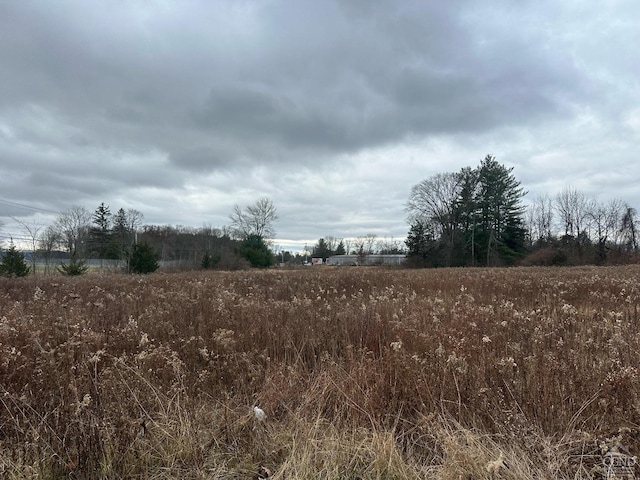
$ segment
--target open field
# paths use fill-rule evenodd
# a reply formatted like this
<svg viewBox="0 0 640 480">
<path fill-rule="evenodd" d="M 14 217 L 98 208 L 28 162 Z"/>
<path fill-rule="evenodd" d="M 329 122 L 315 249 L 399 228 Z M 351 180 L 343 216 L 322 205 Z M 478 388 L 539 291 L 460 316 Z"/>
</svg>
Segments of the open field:
<svg viewBox="0 0 640 480">
<path fill-rule="evenodd" d="M 45 277 L 0 280 L 0 478 L 218 479 L 255 478 L 259 465 L 268 467 L 276 479 L 542 479 L 605 478 L 604 455 L 615 445 L 635 456 L 640 450 L 640 319 L 640 267 L 611 268 L 394 270 L 369 268 L 308 268 L 303 270 L 156 274 L 147 277 L 93 274 L 79 278 Z M 260 422 L 253 414 L 253 405 L 265 410 L 266 419 Z"/>
</svg>

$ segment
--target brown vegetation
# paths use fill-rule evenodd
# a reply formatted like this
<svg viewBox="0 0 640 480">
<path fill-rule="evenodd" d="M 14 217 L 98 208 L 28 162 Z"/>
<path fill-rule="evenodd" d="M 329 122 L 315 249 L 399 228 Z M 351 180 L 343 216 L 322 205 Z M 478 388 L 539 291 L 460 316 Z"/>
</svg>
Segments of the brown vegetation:
<svg viewBox="0 0 640 480">
<path fill-rule="evenodd" d="M 452 479 L 489 478 L 602 478 L 602 456 L 614 443 L 639 453 L 640 267 L 613 268 L 446 269 L 417 271 L 355 268 L 314 268 L 290 271 L 212 272 L 147 276 L 91 275 L 81 278 L 42 277 L 0 280 L 0 475 L 5 478 L 256 478 L 260 465 L 270 469 L 272 478 Z M 253 416 L 255 404 L 267 413 L 264 422 Z"/>
</svg>

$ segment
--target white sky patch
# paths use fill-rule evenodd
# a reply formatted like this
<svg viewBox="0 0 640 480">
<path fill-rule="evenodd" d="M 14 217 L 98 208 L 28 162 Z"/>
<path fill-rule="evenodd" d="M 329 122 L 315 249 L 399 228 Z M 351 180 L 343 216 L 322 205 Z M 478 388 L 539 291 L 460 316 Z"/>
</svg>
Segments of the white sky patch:
<svg viewBox="0 0 640 480">
<path fill-rule="evenodd" d="M 635 135 L 636 137 L 640 137 L 640 108 L 627 113 L 624 120 L 625 125 L 630 129 L 630 133 Z"/>
</svg>

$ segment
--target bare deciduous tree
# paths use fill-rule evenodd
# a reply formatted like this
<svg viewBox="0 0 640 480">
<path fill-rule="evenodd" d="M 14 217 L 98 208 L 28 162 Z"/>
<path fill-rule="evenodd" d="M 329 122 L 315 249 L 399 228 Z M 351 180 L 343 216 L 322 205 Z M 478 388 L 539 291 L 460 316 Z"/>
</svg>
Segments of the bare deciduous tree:
<svg viewBox="0 0 640 480">
<path fill-rule="evenodd" d="M 419 223 L 434 231 L 441 240 L 446 252 L 447 264 L 451 264 L 459 221 L 463 220 L 458 216 L 464 213 L 468 221 L 474 216 L 467 204 L 462 208 L 461 201 L 473 203 L 475 187 L 471 187 L 471 183 L 477 183 L 477 178 L 471 182 L 471 177 L 476 175 L 468 170 L 464 170 L 459 173 L 441 173 L 428 178 L 413 186 L 406 207 L 408 218 L 410 224 Z"/>
<path fill-rule="evenodd" d="M 441 173 L 428 178 L 413 186 L 410 193 L 406 208 L 410 224 L 416 221 L 434 223 L 440 228 L 442 233 L 448 236 L 455 227 L 455 210 L 461 191 L 460 177 L 454 173 Z"/>
<path fill-rule="evenodd" d="M 244 210 L 236 204 L 230 216 L 231 224 L 238 236 L 246 238 L 252 235 L 256 235 L 264 239 L 269 239 L 275 237 L 275 232 L 273 228 L 273 224 L 278 218 L 276 207 L 271 199 L 267 197 L 262 197 L 253 204 L 246 207 Z"/>
<path fill-rule="evenodd" d="M 378 240 L 377 245 L 377 249 L 378 253 L 383 254 L 400 254 L 404 253 L 404 242 L 400 240 L 391 237 Z"/>
<path fill-rule="evenodd" d="M 44 262 L 44 274 L 49 273 L 50 269 L 50 263 L 53 250 L 60 244 L 61 238 L 59 233 L 54 226 L 49 226 L 40 234 L 39 241 L 39 250 L 41 251 Z"/>
<path fill-rule="evenodd" d="M 39 236 L 41 231 L 44 227 L 44 225 L 34 220 L 30 221 L 20 219 L 15 217 L 11 217 L 15 222 L 19 224 L 29 244 L 31 251 L 31 271 L 35 276 L 36 270 L 38 243 Z"/>
<path fill-rule="evenodd" d="M 144 219 L 144 215 L 139 211 L 130 207 L 126 212 L 126 216 L 128 224 L 129 230 L 134 233 L 138 231 L 142 226 Z"/>
<path fill-rule="evenodd" d="M 353 245 L 353 239 L 349 238 L 342 239 L 346 254 L 349 255 L 353 253 L 352 247 Z"/>
<path fill-rule="evenodd" d="M 538 196 L 531 207 L 531 217 L 532 241 L 547 242 L 552 238 L 553 217 L 553 203 L 551 198 L 547 195 Z"/>
<path fill-rule="evenodd" d="M 604 262 L 607 256 L 608 244 L 618 232 L 619 221 L 623 214 L 624 205 L 620 200 L 614 199 L 607 203 L 597 202 L 593 202 L 590 214 L 591 220 L 594 232 L 594 239 L 597 243 L 597 254 L 599 262 Z"/>
<path fill-rule="evenodd" d="M 625 205 L 624 212 L 621 221 L 621 232 L 624 244 L 628 252 L 638 253 L 638 244 L 636 218 L 637 213 L 636 210 L 628 205 Z"/>
<path fill-rule="evenodd" d="M 92 216 L 90 212 L 83 206 L 73 206 L 64 211 L 59 215 L 54 224 L 56 229 L 59 233 L 64 242 L 66 248 L 71 256 L 81 255 L 84 254 L 83 249 L 83 245 L 86 239 Z"/>
<path fill-rule="evenodd" d="M 592 209 L 593 201 L 587 198 L 582 192 L 570 187 L 567 187 L 556 196 L 555 206 L 558 213 L 561 226 L 564 230 L 565 234 L 577 238 L 589 228 L 590 213 Z"/>
<path fill-rule="evenodd" d="M 324 236 L 324 240 L 328 249 L 333 252 L 335 252 L 337 248 L 340 241 L 341 240 L 336 237 L 328 235 L 330 236 Z"/>
<path fill-rule="evenodd" d="M 368 233 L 365 237 L 365 250 L 367 254 L 372 254 L 376 253 L 376 247 L 375 249 L 376 243 L 377 235 L 373 233 Z"/>
<path fill-rule="evenodd" d="M 618 199 L 614 199 L 606 203 L 598 202 L 594 202 L 590 214 L 595 235 L 593 239 L 599 243 L 604 243 L 610 240 L 616 233 L 619 222 L 623 214 L 624 208 L 623 202 Z"/>
</svg>

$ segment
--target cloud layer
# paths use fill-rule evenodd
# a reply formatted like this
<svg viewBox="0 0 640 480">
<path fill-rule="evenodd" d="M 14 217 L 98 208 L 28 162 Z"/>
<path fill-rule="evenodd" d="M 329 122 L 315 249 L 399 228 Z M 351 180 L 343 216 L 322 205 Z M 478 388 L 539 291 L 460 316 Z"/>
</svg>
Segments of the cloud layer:
<svg viewBox="0 0 640 480">
<path fill-rule="evenodd" d="M 102 2 L 87 0 L 50 3 L 11 0 L 0 3 L 0 198 L 56 212 L 78 203 L 92 210 L 100 203 L 140 209 L 149 223 L 223 226 L 234 203 L 244 205 L 264 195 L 272 197 L 281 214 L 276 228 L 280 242 L 293 247 L 329 234 L 340 237 L 367 234 L 402 237 L 407 230 L 403 209 L 410 187 L 429 175 L 475 165 L 489 152 L 511 167 L 531 195 L 554 193 L 569 184 L 604 199 L 619 197 L 640 209 L 638 154 L 640 143 L 640 24 L 640 4 L 631 0 L 595 4 L 579 1 L 515 4 L 506 0 L 443 2 L 194 1 Z M 24 216 L 34 212 L 0 202 L 0 216 Z"/>
</svg>

